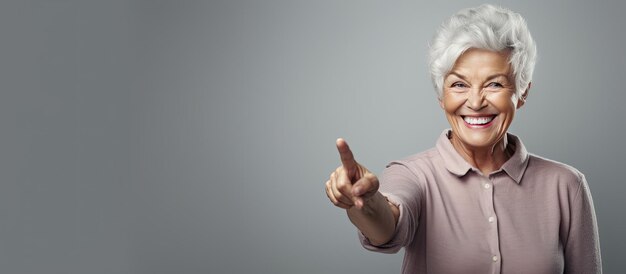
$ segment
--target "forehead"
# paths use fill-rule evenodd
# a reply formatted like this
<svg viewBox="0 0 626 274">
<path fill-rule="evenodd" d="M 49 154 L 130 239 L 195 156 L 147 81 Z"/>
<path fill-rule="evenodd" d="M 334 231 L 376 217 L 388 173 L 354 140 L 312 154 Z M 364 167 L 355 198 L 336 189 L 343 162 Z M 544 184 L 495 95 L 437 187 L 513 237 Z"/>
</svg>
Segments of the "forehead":
<svg viewBox="0 0 626 274">
<path fill-rule="evenodd" d="M 483 49 L 479 49 L 471 48 L 464 52 L 457 60 L 451 71 L 461 75 L 472 76 L 477 76 L 498 73 L 509 75 L 511 71 L 511 67 L 509 60 L 510 50 L 494 51 Z"/>
</svg>

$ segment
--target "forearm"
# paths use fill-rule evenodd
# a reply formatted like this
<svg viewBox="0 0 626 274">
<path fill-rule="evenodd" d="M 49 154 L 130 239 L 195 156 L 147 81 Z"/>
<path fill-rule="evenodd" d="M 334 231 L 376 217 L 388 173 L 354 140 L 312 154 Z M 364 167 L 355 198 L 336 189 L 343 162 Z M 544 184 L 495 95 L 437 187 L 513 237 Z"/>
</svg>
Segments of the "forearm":
<svg viewBox="0 0 626 274">
<path fill-rule="evenodd" d="M 390 241 L 393 236 L 399 215 L 399 209 L 395 206 L 388 202 L 386 198 L 378 191 L 365 205 L 361 210 L 355 207 L 347 209 L 348 216 L 351 221 L 370 241 L 374 245 L 382 245 Z"/>
</svg>

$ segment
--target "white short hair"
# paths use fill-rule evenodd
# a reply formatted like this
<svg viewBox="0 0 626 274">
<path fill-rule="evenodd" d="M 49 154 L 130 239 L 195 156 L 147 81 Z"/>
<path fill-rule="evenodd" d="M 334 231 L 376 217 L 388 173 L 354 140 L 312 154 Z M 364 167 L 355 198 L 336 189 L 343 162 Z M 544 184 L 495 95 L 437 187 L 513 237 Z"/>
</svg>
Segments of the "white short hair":
<svg viewBox="0 0 626 274">
<path fill-rule="evenodd" d="M 499 51 L 511 49 L 509 60 L 515 77 L 516 95 L 519 99 L 526 89 L 531 80 L 536 60 L 536 45 L 528 29 L 525 21 L 521 15 L 507 9 L 483 3 L 480 7 L 464 9 L 455 14 L 442 24 L 434 37 L 429 49 L 431 78 L 439 99 L 443 97 L 443 81 L 454 65 L 457 59 L 469 48 L 475 48 Z"/>
</svg>

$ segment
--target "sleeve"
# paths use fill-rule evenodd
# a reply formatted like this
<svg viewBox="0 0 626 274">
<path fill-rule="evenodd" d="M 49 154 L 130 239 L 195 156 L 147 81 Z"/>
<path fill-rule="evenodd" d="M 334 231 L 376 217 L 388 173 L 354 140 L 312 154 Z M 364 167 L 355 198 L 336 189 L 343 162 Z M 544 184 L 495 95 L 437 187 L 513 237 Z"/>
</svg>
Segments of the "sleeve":
<svg viewBox="0 0 626 274">
<path fill-rule="evenodd" d="M 582 273 L 580 274 L 597 273 L 602 273 L 602 268 L 598 230 L 595 212 L 591 194 L 584 175 L 580 179 L 580 183 L 579 188 L 570 206 L 571 214 L 569 234 L 565 246 L 565 273 L 571 274 Z"/>
<path fill-rule="evenodd" d="M 420 208 L 420 191 L 418 191 L 417 177 L 403 164 L 399 162 L 391 162 L 385 169 L 380 179 L 381 184 L 379 191 L 394 205 L 398 206 L 400 214 L 398 220 L 392 239 L 387 243 L 379 246 L 375 246 L 365 237 L 361 231 L 357 231 L 361 243 L 364 248 L 371 251 L 383 253 L 397 253 L 401 248 L 406 246 L 412 242 L 417 227 Z"/>
</svg>

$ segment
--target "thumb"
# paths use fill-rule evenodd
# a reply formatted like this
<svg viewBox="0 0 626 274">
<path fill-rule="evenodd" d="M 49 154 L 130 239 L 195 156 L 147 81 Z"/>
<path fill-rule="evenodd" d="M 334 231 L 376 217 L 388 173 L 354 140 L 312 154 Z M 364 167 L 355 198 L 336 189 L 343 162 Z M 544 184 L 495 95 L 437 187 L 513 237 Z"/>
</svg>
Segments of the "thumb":
<svg viewBox="0 0 626 274">
<path fill-rule="evenodd" d="M 355 204 L 359 207 L 363 206 L 365 201 L 374 195 L 378 191 L 379 187 L 379 181 L 377 177 L 373 174 L 368 172 L 361 178 L 353 184 L 352 191 L 352 196 L 353 194 Z"/>
</svg>

